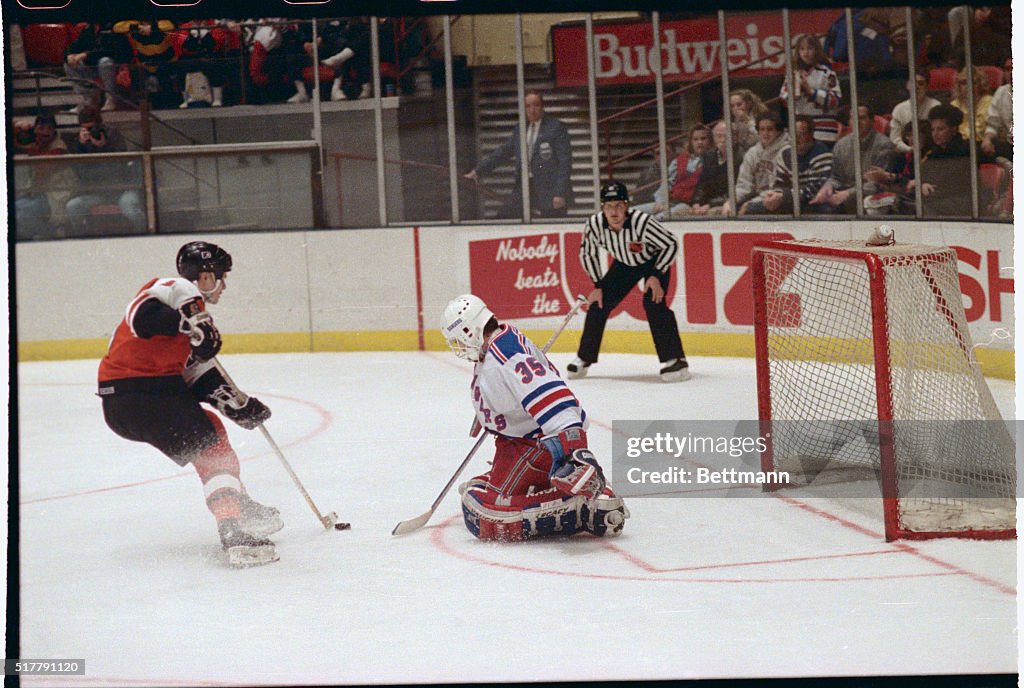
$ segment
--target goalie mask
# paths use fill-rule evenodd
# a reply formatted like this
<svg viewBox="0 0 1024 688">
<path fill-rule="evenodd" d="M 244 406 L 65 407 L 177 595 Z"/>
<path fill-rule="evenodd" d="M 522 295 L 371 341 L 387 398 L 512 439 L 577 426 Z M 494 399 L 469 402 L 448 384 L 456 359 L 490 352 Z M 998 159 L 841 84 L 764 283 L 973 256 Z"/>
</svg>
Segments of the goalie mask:
<svg viewBox="0 0 1024 688">
<path fill-rule="evenodd" d="M 487 324 L 494 316 L 483 301 L 475 295 L 468 294 L 457 297 L 449 302 L 442 313 L 441 322 L 441 329 L 447 343 L 458 357 L 474 362 L 481 361 L 485 340 L 484 331 Z"/>
<path fill-rule="evenodd" d="M 232 260 L 230 254 L 215 244 L 202 241 L 195 241 L 183 245 L 179 250 L 176 261 L 177 270 L 180 276 L 192 282 L 198 282 L 200 273 L 204 272 L 211 273 L 216 277 L 218 287 L 222 286 L 224 275 L 232 269 Z M 209 297 L 215 290 L 203 293 L 204 297 Z"/>
</svg>

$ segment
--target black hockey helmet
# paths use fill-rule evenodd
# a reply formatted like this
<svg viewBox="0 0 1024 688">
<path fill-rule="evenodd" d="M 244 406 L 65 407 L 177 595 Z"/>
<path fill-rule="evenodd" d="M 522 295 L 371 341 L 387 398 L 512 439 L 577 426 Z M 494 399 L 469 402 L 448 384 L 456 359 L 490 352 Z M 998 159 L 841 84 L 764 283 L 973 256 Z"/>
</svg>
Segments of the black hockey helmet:
<svg viewBox="0 0 1024 688">
<path fill-rule="evenodd" d="M 600 194 L 600 199 L 601 203 L 612 201 L 622 201 L 629 202 L 629 197 L 627 188 L 624 183 L 617 181 L 608 181 L 601 187 Z"/>
<path fill-rule="evenodd" d="M 232 269 L 232 260 L 230 254 L 215 244 L 202 241 L 194 241 L 181 246 L 177 255 L 176 264 L 179 275 L 193 282 L 197 280 L 200 272 L 212 272 L 217 279 L 221 279 L 225 273 Z"/>
</svg>

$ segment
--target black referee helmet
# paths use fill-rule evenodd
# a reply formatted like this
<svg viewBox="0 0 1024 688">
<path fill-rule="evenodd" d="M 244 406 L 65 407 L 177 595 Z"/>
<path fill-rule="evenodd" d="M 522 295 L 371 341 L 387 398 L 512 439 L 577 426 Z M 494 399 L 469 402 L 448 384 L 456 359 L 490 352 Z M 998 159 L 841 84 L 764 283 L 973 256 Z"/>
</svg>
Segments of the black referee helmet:
<svg viewBox="0 0 1024 688">
<path fill-rule="evenodd" d="M 620 201 L 629 202 L 629 197 L 627 188 L 624 183 L 617 181 L 610 181 L 601 186 L 600 199 L 601 203 L 613 201 Z"/>
</svg>

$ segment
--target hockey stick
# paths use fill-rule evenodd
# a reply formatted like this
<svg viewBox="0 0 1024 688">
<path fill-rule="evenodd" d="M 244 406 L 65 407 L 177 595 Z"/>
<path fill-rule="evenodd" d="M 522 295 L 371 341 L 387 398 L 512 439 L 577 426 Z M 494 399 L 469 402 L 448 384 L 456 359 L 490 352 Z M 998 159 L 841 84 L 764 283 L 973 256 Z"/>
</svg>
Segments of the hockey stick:
<svg viewBox="0 0 1024 688">
<path fill-rule="evenodd" d="M 432 504 L 429 510 L 417 517 L 403 521 L 397 524 L 393 530 L 392 535 L 404 535 L 419 529 L 425 526 L 458 478 L 467 466 L 484 441 L 488 437 L 488 433 L 481 433 L 476 442 Z M 583 295 L 579 295 L 576 301 L 559 326 L 551 336 L 541 351 L 546 354 L 558 337 L 567 326 L 581 306 L 586 303 L 586 299 Z"/>
<path fill-rule="evenodd" d="M 350 528 L 351 524 L 339 521 L 336 512 L 331 512 L 327 514 L 322 514 L 301 482 L 284 455 L 282 451 L 262 422 L 258 427 L 311 509 L 325 529 L 345 530 Z M 220 362 L 215 357 L 212 361 L 214 365 L 244 404 L 248 397 L 234 382 Z"/>
</svg>

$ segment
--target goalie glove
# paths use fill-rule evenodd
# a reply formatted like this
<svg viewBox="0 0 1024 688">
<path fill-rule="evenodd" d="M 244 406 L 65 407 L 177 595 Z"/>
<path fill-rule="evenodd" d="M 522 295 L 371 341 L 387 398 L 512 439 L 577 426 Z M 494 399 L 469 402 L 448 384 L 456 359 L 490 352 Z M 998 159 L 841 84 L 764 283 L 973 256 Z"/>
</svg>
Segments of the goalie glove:
<svg viewBox="0 0 1024 688">
<path fill-rule="evenodd" d="M 199 309 L 195 301 L 186 304 L 181 308 L 182 318 L 180 330 L 189 336 L 193 357 L 199 361 L 206 361 L 212 359 L 220 351 L 222 344 L 221 336 L 209 313 Z"/>
<path fill-rule="evenodd" d="M 206 400 L 217 408 L 219 412 L 243 428 L 249 430 L 256 428 L 270 418 L 272 414 L 268 407 L 254 397 L 247 397 L 237 392 L 227 384 L 221 384 L 208 395 Z"/>
<path fill-rule="evenodd" d="M 552 474 L 556 466 L 560 466 L 566 457 L 571 456 L 576 449 L 586 449 L 588 445 L 585 431 L 580 427 L 570 427 L 558 434 L 542 438 L 538 441 L 552 456 L 553 463 Z"/>
</svg>

